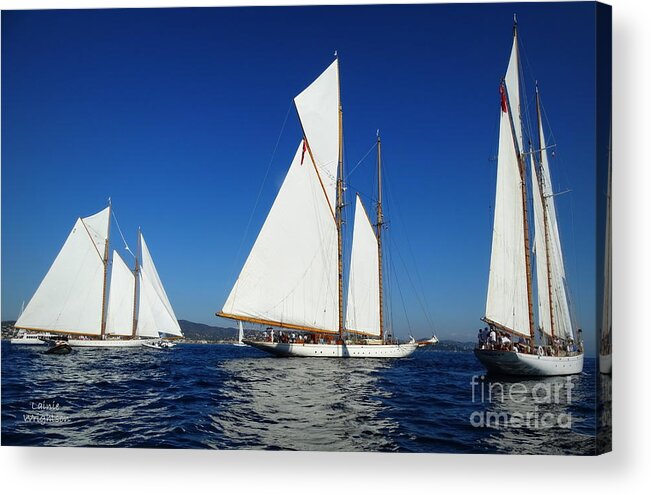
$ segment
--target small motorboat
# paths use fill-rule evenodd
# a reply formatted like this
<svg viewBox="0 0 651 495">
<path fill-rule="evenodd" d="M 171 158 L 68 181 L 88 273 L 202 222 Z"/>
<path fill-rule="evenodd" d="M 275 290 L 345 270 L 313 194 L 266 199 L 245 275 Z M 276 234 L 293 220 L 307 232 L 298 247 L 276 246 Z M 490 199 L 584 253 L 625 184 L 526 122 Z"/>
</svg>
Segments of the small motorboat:
<svg viewBox="0 0 651 495">
<path fill-rule="evenodd" d="M 171 342 L 162 340 L 157 340 L 159 341 L 150 342 L 146 342 L 142 344 L 144 347 L 148 347 L 154 349 L 164 350 L 173 348 L 176 344 L 175 344 Z"/>
<path fill-rule="evenodd" d="M 61 340 L 56 340 L 58 341 L 53 341 L 53 343 L 49 349 L 44 353 L 49 354 L 68 354 L 72 351 L 72 347 L 65 341 Z"/>
</svg>

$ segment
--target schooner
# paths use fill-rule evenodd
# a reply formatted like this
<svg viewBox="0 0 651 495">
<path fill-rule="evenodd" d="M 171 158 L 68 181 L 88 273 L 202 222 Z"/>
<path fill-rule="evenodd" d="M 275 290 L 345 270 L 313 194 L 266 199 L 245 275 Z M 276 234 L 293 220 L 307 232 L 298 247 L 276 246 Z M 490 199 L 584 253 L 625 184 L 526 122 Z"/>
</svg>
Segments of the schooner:
<svg viewBox="0 0 651 495">
<path fill-rule="evenodd" d="M 243 267 L 222 309 L 215 315 L 239 321 L 265 325 L 272 331 L 265 341 L 243 340 L 247 344 L 275 355 L 313 357 L 405 357 L 411 355 L 419 345 L 413 341 L 401 344 L 387 340 L 384 328 L 382 276 L 382 233 L 383 226 L 381 164 L 381 145 L 379 135 L 377 140 L 379 185 L 376 221 L 373 225 L 358 195 L 356 200 L 347 292 L 347 303 L 344 309 L 344 264 L 342 232 L 344 202 L 342 124 L 339 76 L 339 60 L 335 58 L 334 62 L 314 81 L 294 99 L 303 134 L 283 183 Z"/>
<path fill-rule="evenodd" d="M 583 351 L 580 329 L 576 329 L 570 311 L 570 305 L 550 171 L 548 151 L 542 124 L 540 94 L 536 84 L 536 95 L 538 150 L 524 148 L 520 98 L 520 76 L 517 23 L 514 18 L 513 42 L 508 68 L 500 86 L 501 99 L 496 194 L 489 278 L 485 316 L 483 320 L 489 325 L 490 333 L 482 337 L 475 351 L 476 356 L 490 373 L 517 375 L 567 375 L 581 373 L 583 366 Z M 528 198 L 526 164 L 528 159 L 531 173 L 531 194 L 533 198 L 533 223 L 539 331 L 542 337 L 537 347 L 534 321 L 533 266 L 530 242 L 530 222 L 527 206 Z"/>
<path fill-rule="evenodd" d="M 138 247 L 133 272 L 116 251 L 109 258 L 111 203 L 105 209 L 93 215 L 78 219 L 60 251 L 35 293 L 15 324 L 16 328 L 31 332 L 44 332 L 69 335 L 68 342 L 70 346 L 87 347 L 138 347 L 148 339 L 159 339 L 161 332 L 176 337 L 182 337 L 182 333 L 151 256 L 150 252 L 140 229 L 138 233 Z"/>
</svg>

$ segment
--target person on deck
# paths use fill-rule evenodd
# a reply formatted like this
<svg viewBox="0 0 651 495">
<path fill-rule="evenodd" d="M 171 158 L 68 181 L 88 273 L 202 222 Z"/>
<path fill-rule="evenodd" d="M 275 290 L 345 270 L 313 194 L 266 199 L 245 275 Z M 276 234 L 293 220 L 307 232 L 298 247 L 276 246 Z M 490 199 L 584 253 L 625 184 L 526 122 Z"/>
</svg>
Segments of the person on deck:
<svg viewBox="0 0 651 495">
<path fill-rule="evenodd" d="M 495 328 L 491 328 L 489 334 L 489 340 L 490 348 L 494 348 L 497 342 L 497 335 L 494 329 Z"/>
</svg>

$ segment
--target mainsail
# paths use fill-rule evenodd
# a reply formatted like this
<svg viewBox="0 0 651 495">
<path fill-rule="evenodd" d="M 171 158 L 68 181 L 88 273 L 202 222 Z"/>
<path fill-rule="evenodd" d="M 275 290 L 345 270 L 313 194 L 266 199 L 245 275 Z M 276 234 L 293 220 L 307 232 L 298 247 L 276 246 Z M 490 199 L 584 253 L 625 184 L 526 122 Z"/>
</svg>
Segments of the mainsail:
<svg viewBox="0 0 651 495">
<path fill-rule="evenodd" d="M 338 285 L 338 231 L 335 219 L 337 175 L 339 151 L 339 89 L 338 62 L 334 61 L 311 85 L 295 98 L 296 104 L 304 135 L 277 196 L 242 270 L 219 315 L 236 319 L 291 328 L 332 332 L 338 331 L 339 304 Z"/>
<path fill-rule="evenodd" d="M 380 300 L 378 239 L 358 194 L 356 200 L 348 290 L 348 295 L 346 311 L 346 328 L 350 331 L 376 336 L 380 336 Z"/>
<path fill-rule="evenodd" d="M 336 202 L 336 186 L 339 155 L 339 112 L 340 108 L 338 59 L 336 59 L 317 79 L 294 99 L 297 110 L 309 151 L 313 158 L 330 205 L 334 212 Z"/>
<path fill-rule="evenodd" d="M 135 276 L 117 252 L 113 251 L 110 287 L 108 303 L 106 326 L 106 334 L 125 336 L 131 336 L 133 332 Z"/>
<path fill-rule="evenodd" d="M 105 250 L 108 237 L 110 206 L 94 215 L 78 219 L 58 255 L 27 306 L 16 323 L 16 328 L 68 333 L 95 335 L 101 335 L 104 291 Z"/>
<path fill-rule="evenodd" d="M 526 336 L 530 335 L 530 317 L 527 274 L 527 255 L 525 245 L 525 214 L 523 197 L 525 185 L 520 169 L 520 153 L 522 149 L 522 129 L 520 109 L 517 34 L 515 34 L 509 63 L 504 82 L 501 87 L 502 99 L 498 156 L 496 194 L 490 267 L 486 309 L 486 320 L 512 332 Z"/>
</svg>

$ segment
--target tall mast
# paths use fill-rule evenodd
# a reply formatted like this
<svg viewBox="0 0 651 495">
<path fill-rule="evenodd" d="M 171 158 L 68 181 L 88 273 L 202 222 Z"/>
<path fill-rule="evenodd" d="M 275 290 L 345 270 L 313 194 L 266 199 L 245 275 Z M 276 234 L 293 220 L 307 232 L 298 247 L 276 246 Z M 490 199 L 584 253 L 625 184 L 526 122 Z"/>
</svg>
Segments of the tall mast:
<svg viewBox="0 0 651 495">
<path fill-rule="evenodd" d="M 111 208 L 111 201 L 109 197 L 109 206 L 108 204 L 109 211 L 108 216 L 109 216 L 107 232 L 107 237 L 105 241 L 105 246 L 103 262 L 104 266 L 102 298 L 101 325 L 101 332 L 100 337 L 102 340 L 105 338 L 106 324 L 106 303 L 107 281 L 108 264 L 109 248 L 110 228 Z"/>
<path fill-rule="evenodd" d="M 378 151 L 377 156 L 378 178 L 378 191 L 377 214 L 377 219 L 376 228 L 377 234 L 378 256 L 379 291 L 379 314 L 380 340 L 384 340 L 383 307 L 383 292 L 382 253 L 382 245 L 381 234 L 383 225 L 382 196 L 382 179 L 381 156 L 381 139 L 378 130 L 377 137 L 377 147 Z"/>
<path fill-rule="evenodd" d="M 139 251 L 140 253 L 141 237 L 141 230 L 139 226 L 137 237 L 137 248 L 135 257 L 134 278 L 134 289 L 133 306 L 132 329 L 132 338 L 136 338 L 137 330 L 137 305 L 139 286 L 139 269 L 140 271 L 138 256 Z"/>
<path fill-rule="evenodd" d="M 545 252 L 547 271 L 548 295 L 549 303 L 551 334 L 552 340 L 555 335 L 555 321 L 552 298 L 551 264 L 550 251 L 550 239 L 548 217 L 547 198 L 544 192 L 543 184 L 542 167 L 543 163 L 542 156 L 542 122 L 539 91 L 536 83 L 536 102 L 539 150 L 538 157 L 538 168 L 540 172 L 538 174 L 538 185 L 542 202 L 545 242 Z"/>
<path fill-rule="evenodd" d="M 527 210 L 527 202 L 526 173 L 522 151 L 520 147 L 515 125 L 509 95 L 509 89 L 503 80 L 505 91 L 509 119 L 521 181 L 522 195 L 523 227 L 524 234 L 523 238 L 525 255 L 527 290 L 528 309 L 529 315 L 529 328 L 532 346 L 535 342 L 532 289 L 532 276 L 529 235 L 529 230 Z M 517 19 L 514 14 L 514 22 L 513 33 L 516 52 L 517 76 L 519 79 L 519 57 L 517 41 Z M 520 112 L 518 107 L 518 125 L 521 125 L 520 118 Z"/>
<path fill-rule="evenodd" d="M 338 81 L 339 117 L 339 146 L 338 167 L 337 190 L 337 204 L 336 211 L 338 246 L 338 289 L 339 303 L 338 307 L 339 331 L 339 338 L 343 339 L 344 324 L 343 303 L 343 243 L 342 238 L 343 210 L 344 206 L 343 195 L 343 112 L 341 102 L 341 88 L 340 81 Z M 335 51 L 335 56 L 338 58 Z"/>
</svg>

